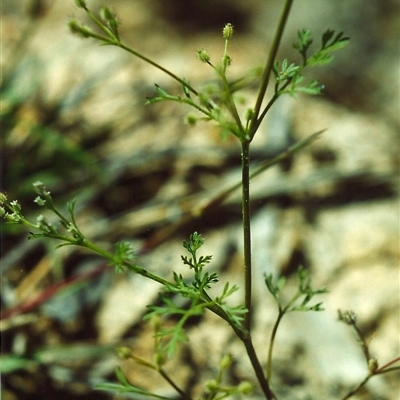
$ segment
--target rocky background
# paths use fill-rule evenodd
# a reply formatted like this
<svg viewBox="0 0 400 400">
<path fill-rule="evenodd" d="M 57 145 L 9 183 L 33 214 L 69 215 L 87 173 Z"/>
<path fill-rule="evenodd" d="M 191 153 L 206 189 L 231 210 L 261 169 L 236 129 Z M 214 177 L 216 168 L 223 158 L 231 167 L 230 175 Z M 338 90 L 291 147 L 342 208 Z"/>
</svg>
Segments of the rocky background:
<svg viewBox="0 0 400 400">
<path fill-rule="evenodd" d="M 322 97 L 282 98 L 273 109 L 253 145 L 254 165 L 279 153 L 295 141 L 322 129 L 327 129 L 320 139 L 293 159 L 256 177 L 252 183 L 254 282 L 254 340 L 264 361 L 271 329 L 278 311 L 264 284 L 264 273 L 283 274 L 288 278 L 287 297 L 296 289 L 296 271 L 300 264 L 311 271 L 314 287 L 326 286 L 330 292 L 323 297 L 324 313 L 292 313 L 285 318 L 277 337 L 272 383 L 280 399 L 340 399 L 368 373 L 360 347 L 351 329 L 337 320 L 337 309 L 354 311 L 374 357 L 383 365 L 400 355 L 399 210 L 399 4 L 398 0 L 370 1 L 298 0 L 294 5 L 279 57 L 296 58 L 291 46 L 299 29 L 309 28 L 317 39 L 327 28 L 343 31 L 352 40 L 331 65 L 308 72 L 327 86 Z M 212 270 L 219 272 L 221 281 L 242 285 L 242 255 L 239 193 L 232 196 L 223 206 L 201 219 L 182 220 L 195 206 L 240 179 L 240 148 L 233 138 L 221 139 L 220 133 L 212 124 L 184 125 L 186 109 L 170 102 L 144 106 L 147 97 L 155 95 L 154 83 L 175 94 L 181 91 L 167 76 L 116 48 L 100 47 L 92 40 L 81 40 L 67 31 L 68 18 L 86 19 L 70 0 L 12 2 L 5 0 L 2 5 L 2 188 L 11 199 L 18 199 L 32 220 L 41 212 L 34 203 L 33 181 L 42 180 L 61 206 L 77 196 L 79 225 L 89 238 L 106 247 L 119 240 L 130 240 L 139 251 L 138 264 L 170 279 L 172 271 L 187 274 L 180 260 L 182 240 L 195 230 L 205 236 L 204 254 L 213 254 Z M 141 323 L 147 305 L 157 303 L 159 287 L 137 276 L 114 274 L 98 256 L 69 247 L 55 250 L 56 243 L 41 240 L 27 241 L 27 231 L 2 224 L 2 399 L 118 399 L 122 397 L 92 390 L 96 383 L 115 380 L 113 369 L 120 364 L 131 381 L 167 397 L 176 395 L 164 381 L 133 361 L 120 361 L 114 349 L 122 345 L 131 346 L 137 356 L 151 360 L 153 342 L 149 325 Z M 223 53 L 222 26 L 230 21 L 237 31 L 230 46 L 232 79 L 264 63 L 282 3 L 277 0 L 136 0 L 108 0 L 121 18 L 121 38 L 196 86 L 215 78 L 210 68 L 196 60 L 196 49 L 205 48 L 216 61 Z M 182 388 L 199 398 L 204 380 L 215 377 L 215 366 L 224 354 L 231 353 L 235 361 L 226 381 L 232 385 L 243 379 L 255 381 L 241 345 L 233 339 L 231 330 L 208 313 L 188 324 L 189 343 L 166 368 Z M 355 399 L 395 400 L 400 394 L 398 372 L 374 378 Z M 253 101 L 254 87 L 244 92 L 243 101 Z M 104 2 L 87 0 L 91 10 L 97 10 Z"/>
</svg>

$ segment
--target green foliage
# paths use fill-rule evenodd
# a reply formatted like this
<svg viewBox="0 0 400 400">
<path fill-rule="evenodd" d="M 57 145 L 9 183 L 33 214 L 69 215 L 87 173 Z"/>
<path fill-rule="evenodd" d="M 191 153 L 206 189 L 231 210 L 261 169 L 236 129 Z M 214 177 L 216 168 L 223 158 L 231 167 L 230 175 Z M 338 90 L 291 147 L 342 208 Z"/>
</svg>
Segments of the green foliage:
<svg viewBox="0 0 400 400">
<path fill-rule="evenodd" d="M 308 272 L 305 268 L 300 267 L 297 272 L 298 284 L 297 290 L 288 301 L 283 300 L 281 294 L 286 282 L 286 278 L 282 276 L 274 284 L 274 278 L 272 274 L 265 274 L 265 283 L 269 292 L 272 294 L 278 306 L 278 315 L 272 330 L 269 345 L 268 358 L 266 366 L 266 376 L 270 379 L 272 372 L 272 358 L 276 335 L 282 319 L 288 312 L 299 311 L 307 312 L 314 311 L 323 311 L 322 302 L 320 302 L 310 305 L 309 304 L 313 297 L 327 292 L 326 288 L 314 289 L 311 286 L 311 281 Z"/>
<path fill-rule="evenodd" d="M 191 259 L 186 256 L 180 256 L 184 264 L 190 266 L 188 267 L 194 270 L 194 280 L 192 283 L 193 287 L 199 289 L 199 291 L 211 288 L 210 284 L 218 282 L 218 275 L 215 273 L 211 275 L 207 272 L 203 274 L 203 270 L 206 265 L 210 263 L 212 256 L 210 255 L 197 257 L 197 252 L 205 242 L 202 236 L 195 231 L 190 237 L 190 242 L 183 241 L 183 247 L 192 255 Z"/>
<path fill-rule="evenodd" d="M 334 36 L 335 31 L 328 29 L 322 36 L 322 44 L 320 49 L 313 54 L 309 55 L 310 48 L 314 41 L 311 36 L 311 30 L 306 30 L 298 31 L 298 41 L 293 44 L 293 48 L 299 52 L 302 58 L 302 62 L 299 66 L 293 63 L 289 64 L 287 59 L 283 60 L 281 64 L 276 60 L 273 70 L 275 77 L 275 91 L 277 95 L 287 94 L 294 96 L 299 93 L 303 93 L 311 95 L 320 95 L 324 87 L 316 80 L 312 80 L 304 85 L 304 79 L 303 72 L 306 67 L 311 66 L 322 66 L 331 62 L 334 58 L 332 53 L 346 46 L 349 42 L 349 38 L 343 36 L 343 31 Z"/>
<path fill-rule="evenodd" d="M 230 287 L 228 282 L 225 285 L 221 295 L 212 299 L 207 291 L 209 289 L 218 282 L 218 274 L 204 271 L 204 267 L 211 262 L 211 256 L 199 256 L 198 251 L 204 243 L 203 237 L 195 231 L 190 237 L 190 241 L 183 241 L 183 246 L 192 257 L 181 256 L 183 263 L 189 267 L 194 273 L 194 278 L 191 283 L 186 282 L 182 275 L 173 272 L 174 283 L 168 284 L 163 288 L 163 295 L 161 296 L 162 306 L 150 306 L 150 311 L 144 318 L 149 321 L 156 316 L 163 317 L 178 316 L 178 321 L 173 328 L 161 329 L 156 332 L 156 337 L 169 338 L 165 346 L 165 351 L 168 357 L 172 357 L 176 354 L 179 344 L 188 341 L 184 329 L 185 324 L 191 317 L 203 315 L 207 307 L 208 308 L 223 314 L 226 320 L 231 324 L 240 327 L 243 319 L 242 315 L 248 311 L 242 306 L 229 306 L 225 300 L 239 289 L 235 286 Z M 181 296 L 190 300 L 190 304 L 186 307 L 176 306 L 171 295 L 174 294 L 180 294 Z"/>
<path fill-rule="evenodd" d="M 115 245 L 115 252 L 112 261 L 110 261 L 110 265 L 115 266 L 115 273 L 121 273 L 126 271 L 124 264 L 127 261 L 132 262 L 135 258 L 135 253 L 131 243 L 123 241 L 125 242 L 117 242 Z"/>
<path fill-rule="evenodd" d="M 265 283 L 269 291 L 275 299 L 278 305 L 280 312 L 285 313 L 293 311 L 323 311 L 322 301 L 312 305 L 308 305 L 314 296 L 327 293 L 327 288 L 312 289 L 311 282 L 308 271 L 304 268 L 300 267 L 297 272 L 298 282 L 298 290 L 285 305 L 280 295 L 286 281 L 286 277 L 280 277 L 274 285 L 273 281 L 274 279 L 272 274 L 265 275 Z"/>
<path fill-rule="evenodd" d="M 334 57 L 331 53 L 345 47 L 349 41 L 349 37 L 343 37 L 344 33 L 340 32 L 335 35 L 335 31 L 330 29 L 329 29 L 323 33 L 321 40 L 322 44 L 319 50 L 310 56 L 309 51 L 314 41 L 311 37 L 311 33 L 310 30 L 302 30 L 298 32 L 298 41 L 293 44 L 293 48 L 297 50 L 302 55 L 303 66 L 324 65 L 330 63 Z"/>
</svg>

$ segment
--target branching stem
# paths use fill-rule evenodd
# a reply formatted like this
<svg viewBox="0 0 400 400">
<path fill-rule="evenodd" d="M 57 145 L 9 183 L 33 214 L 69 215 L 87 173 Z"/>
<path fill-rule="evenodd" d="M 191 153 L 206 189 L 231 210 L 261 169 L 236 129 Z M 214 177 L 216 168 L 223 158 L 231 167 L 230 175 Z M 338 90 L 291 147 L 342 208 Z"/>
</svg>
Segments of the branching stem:
<svg viewBox="0 0 400 400">
<path fill-rule="evenodd" d="M 267 400 L 277 400 L 276 396 L 271 389 L 268 380 L 265 376 L 261 365 L 259 361 L 254 348 L 250 337 L 242 339 L 253 368 L 260 384 L 262 390 Z"/>
</svg>

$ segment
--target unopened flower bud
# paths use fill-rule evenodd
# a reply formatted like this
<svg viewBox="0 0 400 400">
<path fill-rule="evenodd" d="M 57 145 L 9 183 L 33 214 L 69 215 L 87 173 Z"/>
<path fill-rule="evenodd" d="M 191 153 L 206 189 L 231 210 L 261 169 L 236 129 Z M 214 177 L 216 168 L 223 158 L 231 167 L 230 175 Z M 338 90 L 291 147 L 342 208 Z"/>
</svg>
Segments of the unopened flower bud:
<svg viewBox="0 0 400 400">
<path fill-rule="evenodd" d="M 44 206 L 46 203 L 46 201 L 42 198 L 39 196 L 37 196 L 34 201 L 34 202 L 40 206 Z"/>
<path fill-rule="evenodd" d="M 228 354 L 223 357 L 220 362 L 220 366 L 221 370 L 225 370 L 227 369 L 231 366 L 232 362 L 232 356 Z"/>
<path fill-rule="evenodd" d="M 0 204 L 5 204 L 7 201 L 7 197 L 5 193 L 1 192 L 0 193 Z"/>
<path fill-rule="evenodd" d="M 17 200 L 14 200 L 10 202 L 10 205 L 13 211 L 17 213 L 20 213 L 21 211 L 21 207 Z"/>
<path fill-rule="evenodd" d="M 207 51 L 206 51 L 202 49 L 197 51 L 197 55 L 200 61 L 204 62 L 205 63 L 209 63 L 210 61 L 210 57 Z"/>
<path fill-rule="evenodd" d="M 109 28 L 110 27 L 114 34 L 117 34 L 119 23 L 118 19 L 116 15 L 109 7 L 106 6 L 101 9 L 100 14 L 100 15 L 104 22 L 108 24 Z"/>
<path fill-rule="evenodd" d="M 76 6 L 80 8 L 85 8 L 86 10 L 87 5 L 86 7 L 86 2 L 83 0 L 75 0 L 75 2 Z"/>
<path fill-rule="evenodd" d="M 124 347 L 118 347 L 116 350 L 119 357 L 123 359 L 127 359 L 131 358 L 132 354 L 132 350 L 128 347 L 126 346 L 122 346 Z"/>
<path fill-rule="evenodd" d="M 208 105 L 210 101 L 210 99 L 209 95 L 203 92 L 200 92 L 199 95 L 199 100 L 202 105 Z"/>
<path fill-rule="evenodd" d="M 243 394 L 246 395 L 248 395 L 252 393 L 253 391 L 253 386 L 250 382 L 244 381 L 245 382 L 241 382 L 238 386 L 238 391 Z"/>
<path fill-rule="evenodd" d="M 101 9 L 100 14 L 101 18 L 106 22 L 115 19 L 115 15 L 111 10 L 109 7 L 105 6 Z"/>
<path fill-rule="evenodd" d="M 186 115 L 185 119 L 185 123 L 189 125 L 195 125 L 198 119 L 199 118 L 195 115 L 193 114 L 190 114 Z"/>
<path fill-rule="evenodd" d="M 339 320 L 350 326 L 355 325 L 357 321 L 357 319 L 356 314 L 352 311 L 348 311 L 342 312 L 339 310 L 338 312 L 339 316 Z"/>
<path fill-rule="evenodd" d="M 254 115 L 254 109 L 250 108 L 249 107 L 246 111 L 245 116 L 245 120 L 247 121 L 251 121 L 249 120 L 253 119 Z"/>
<path fill-rule="evenodd" d="M 72 33 L 74 33 L 84 38 L 90 37 L 93 35 L 93 31 L 89 28 L 81 24 L 75 20 L 70 20 L 68 24 L 69 27 Z"/>
<path fill-rule="evenodd" d="M 214 379 L 209 381 L 206 383 L 206 388 L 210 391 L 215 391 L 219 389 L 219 387 L 218 382 Z"/>
<path fill-rule="evenodd" d="M 378 367 L 378 360 L 376 358 L 372 358 L 368 360 L 368 366 L 369 370 L 371 373 L 375 373 L 377 371 Z"/>
<path fill-rule="evenodd" d="M 5 213 L 4 216 L 5 220 L 10 223 L 20 223 L 22 219 L 22 216 L 20 214 L 13 212 L 15 213 Z"/>
<path fill-rule="evenodd" d="M 50 203 L 52 200 L 50 191 L 47 190 L 45 186 L 41 181 L 36 181 L 38 182 L 33 183 L 33 185 L 36 191 L 44 201 L 46 201 Z"/>
<path fill-rule="evenodd" d="M 223 57 L 223 64 L 225 68 L 231 65 L 232 61 L 231 57 L 229 55 L 225 54 Z"/>
<path fill-rule="evenodd" d="M 225 40 L 230 40 L 232 37 L 234 32 L 233 25 L 231 23 L 227 23 L 224 27 L 222 31 L 223 32 L 223 36 Z"/>
</svg>

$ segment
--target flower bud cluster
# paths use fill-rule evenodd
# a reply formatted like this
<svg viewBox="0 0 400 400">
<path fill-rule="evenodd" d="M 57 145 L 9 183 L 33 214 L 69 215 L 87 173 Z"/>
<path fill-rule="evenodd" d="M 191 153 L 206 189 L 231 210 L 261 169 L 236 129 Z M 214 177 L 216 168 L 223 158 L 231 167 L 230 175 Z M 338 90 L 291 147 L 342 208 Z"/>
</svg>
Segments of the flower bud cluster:
<svg viewBox="0 0 400 400">
<path fill-rule="evenodd" d="M 72 33 L 76 34 L 84 38 L 92 37 L 94 33 L 90 28 L 80 23 L 76 20 L 73 19 L 68 22 L 68 25 Z"/>
<path fill-rule="evenodd" d="M 17 224 L 22 222 L 23 220 L 23 216 L 21 212 L 21 208 L 20 204 L 16 200 L 9 202 L 5 193 L 0 192 L 0 217 L 4 218 L 8 223 L 13 223 Z M 7 212 L 7 209 L 11 211 L 12 212 Z"/>
<path fill-rule="evenodd" d="M 49 208 L 53 203 L 53 199 L 52 199 L 50 191 L 47 190 L 44 184 L 40 181 L 36 181 L 33 185 L 36 192 L 39 196 L 34 200 L 36 204 L 40 205 L 41 206 L 45 206 Z"/>
<path fill-rule="evenodd" d="M 339 320 L 350 326 L 354 326 L 357 323 L 357 319 L 356 314 L 352 311 L 348 311 L 342 312 L 339 310 L 338 312 L 339 316 Z"/>
<path fill-rule="evenodd" d="M 39 215 L 36 220 L 37 222 L 37 226 L 42 232 L 50 234 L 58 234 L 57 229 L 49 220 L 42 215 Z"/>
<path fill-rule="evenodd" d="M 100 16 L 102 20 L 103 20 L 114 35 L 118 38 L 118 27 L 120 23 L 114 11 L 112 11 L 109 7 L 105 6 L 101 9 L 100 14 Z"/>
<path fill-rule="evenodd" d="M 87 7 L 85 0 L 75 0 L 75 3 L 77 7 L 86 9 Z"/>
</svg>

